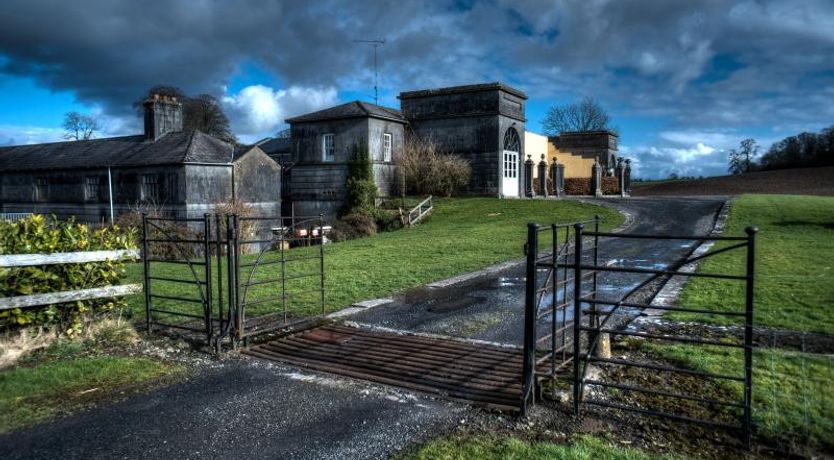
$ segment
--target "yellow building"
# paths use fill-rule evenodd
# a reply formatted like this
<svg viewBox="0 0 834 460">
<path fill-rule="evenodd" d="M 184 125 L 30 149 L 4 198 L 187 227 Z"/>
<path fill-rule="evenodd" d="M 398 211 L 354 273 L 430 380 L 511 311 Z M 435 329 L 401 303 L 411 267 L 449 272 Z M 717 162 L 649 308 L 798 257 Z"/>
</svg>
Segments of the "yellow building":
<svg viewBox="0 0 834 460">
<path fill-rule="evenodd" d="M 573 178 L 590 177 L 593 163 L 598 160 L 603 169 L 603 175 L 611 175 L 616 165 L 616 158 L 618 138 L 617 134 L 607 131 L 597 131 L 593 132 L 573 132 L 563 133 L 558 136 L 548 137 L 548 162 L 552 161 L 553 157 L 557 157 L 557 162 L 565 166 L 564 178 Z"/>
</svg>

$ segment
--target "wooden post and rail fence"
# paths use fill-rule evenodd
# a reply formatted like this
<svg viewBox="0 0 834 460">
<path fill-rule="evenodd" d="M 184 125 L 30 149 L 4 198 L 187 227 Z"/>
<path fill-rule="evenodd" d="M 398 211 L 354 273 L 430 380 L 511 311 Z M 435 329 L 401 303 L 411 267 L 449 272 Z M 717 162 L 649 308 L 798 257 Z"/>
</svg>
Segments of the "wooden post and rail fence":
<svg viewBox="0 0 834 460">
<path fill-rule="evenodd" d="M 142 284 L 125 284 L 99 287 L 10 297 L 0 298 L 0 311 L 18 308 L 24 308 L 103 298 L 123 296 L 141 292 Z M 139 259 L 139 251 L 135 249 L 127 250 L 109 250 L 43 254 L 0 255 L 0 268 L 11 268 L 33 266 L 70 264 L 100 262 L 125 259 Z"/>
</svg>

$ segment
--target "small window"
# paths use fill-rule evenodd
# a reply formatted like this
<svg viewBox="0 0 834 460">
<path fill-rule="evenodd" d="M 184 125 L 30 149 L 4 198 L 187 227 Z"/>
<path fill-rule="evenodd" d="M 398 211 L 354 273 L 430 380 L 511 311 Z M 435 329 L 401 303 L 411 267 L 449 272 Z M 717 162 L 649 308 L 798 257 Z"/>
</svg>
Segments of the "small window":
<svg viewBox="0 0 834 460">
<path fill-rule="evenodd" d="M 156 202 L 159 200 L 159 179 L 157 174 L 143 174 L 142 179 L 140 193 L 140 200 Z"/>
<path fill-rule="evenodd" d="M 89 176 L 85 177 L 84 188 L 84 195 L 85 201 L 92 202 L 98 202 L 100 199 L 100 177 L 96 176 Z"/>
<path fill-rule="evenodd" d="M 49 195 L 49 180 L 45 177 L 37 177 L 36 180 L 34 190 L 34 200 L 37 202 L 44 202 L 48 201 Z"/>
<path fill-rule="evenodd" d="M 392 162 L 392 135 L 389 133 L 385 133 L 383 136 L 383 162 Z"/>
<path fill-rule="evenodd" d="M 327 162 L 331 162 L 335 160 L 335 156 L 334 135 L 331 133 L 322 135 L 322 161 Z"/>
</svg>

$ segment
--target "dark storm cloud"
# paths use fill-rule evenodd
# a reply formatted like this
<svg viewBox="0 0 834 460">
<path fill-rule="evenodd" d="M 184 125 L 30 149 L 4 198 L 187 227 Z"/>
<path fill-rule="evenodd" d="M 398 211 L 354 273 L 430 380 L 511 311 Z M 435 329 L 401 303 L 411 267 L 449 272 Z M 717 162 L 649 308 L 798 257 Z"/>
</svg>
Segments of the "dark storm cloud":
<svg viewBox="0 0 834 460">
<path fill-rule="evenodd" d="M 373 84 L 372 53 L 352 40 L 381 37 L 388 41 L 380 54 L 383 86 L 391 91 L 500 79 L 524 88 L 533 98 L 567 101 L 587 94 L 598 98 L 618 117 L 662 117 L 674 129 L 744 126 L 802 126 L 834 117 L 834 1 L 677 1 L 629 0 L 607 1 L 497 0 L 481 2 L 387 1 L 383 0 L 282 2 L 246 1 L 144 1 L 89 0 L 84 2 L 8 0 L 0 4 L 0 73 L 32 77 L 50 89 L 73 91 L 82 102 L 100 104 L 110 116 L 130 113 L 129 104 L 153 84 L 170 83 L 188 90 L 224 96 L 224 86 L 243 62 L 252 62 L 276 76 L 284 88 L 367 90 Z"/>
</svg>

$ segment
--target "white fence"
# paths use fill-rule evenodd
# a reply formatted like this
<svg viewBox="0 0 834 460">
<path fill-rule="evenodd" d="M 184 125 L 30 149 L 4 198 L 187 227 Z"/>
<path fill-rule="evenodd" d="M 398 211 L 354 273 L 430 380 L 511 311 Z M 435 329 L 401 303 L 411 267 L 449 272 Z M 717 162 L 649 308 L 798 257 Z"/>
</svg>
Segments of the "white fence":
<svg viewBox="0 0 834 460">
<path fill-rule="evenodd" d="M 107 286 L 94 288 L 54 292 L 11 297 L 0 299 L 0 311 L 10 309 L 49 305 L 76 301 L 128 295 L 142 291 L 142 284 L 129 284 L 127 285 Z M 98 262 L 128 258 L 138 258 L 139 250 L 109 250 L 107 251 L 87 251 L 67 253 L 37 254 L 7 255 L 0 255 L 0 268 L 80 263 Z"/>
</svg>

